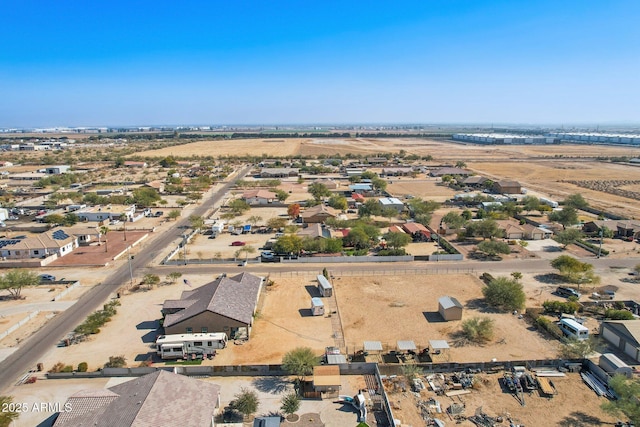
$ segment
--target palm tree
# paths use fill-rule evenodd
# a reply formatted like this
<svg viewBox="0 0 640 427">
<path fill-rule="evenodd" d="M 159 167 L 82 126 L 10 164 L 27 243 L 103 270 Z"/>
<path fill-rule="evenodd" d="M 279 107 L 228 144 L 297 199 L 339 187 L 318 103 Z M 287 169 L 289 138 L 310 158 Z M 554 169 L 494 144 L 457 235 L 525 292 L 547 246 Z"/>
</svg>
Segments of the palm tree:
<svg viewBox="0 0 640 427">
<path fill-rule="evenodd" d="M 103 235 L 105 236 L 105 252 L 108 252 L 108 246 L 106 237 L 107 233 L 111 230 L 106 226 L 101 226 L 100 229 L 100 236 Z"/>
</svg>

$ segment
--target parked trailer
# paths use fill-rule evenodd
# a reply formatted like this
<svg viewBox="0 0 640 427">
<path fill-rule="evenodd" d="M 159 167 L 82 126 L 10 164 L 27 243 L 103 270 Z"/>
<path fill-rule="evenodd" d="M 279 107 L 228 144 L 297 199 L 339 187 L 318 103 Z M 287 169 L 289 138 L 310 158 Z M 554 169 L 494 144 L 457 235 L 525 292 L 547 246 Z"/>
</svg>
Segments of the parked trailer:
<svg viewBox="0 0 640 427">
<path fill-rule="evenodd" d="M 317 278 L 318 285 L 317 287 L 319 292 L 322 297 L 331 297 L 332 295 L 332 290 L 333 292 L 332 286 L 329 282 L 324 275 L 318 275 Z"/>
<path fill-rule="evenodd" d="M 156 349 L 157 353 L 163 360 L 168 359 L 179 359 L 186 358 L 190 355 L 200 355 L 204 356 L 214 354 L 216 350 L 225 348 L 227 343 L 227 335 L 224 333 L 196 333 L 194 334 L 184 334 L 162 335 L 156 341 Z"/>
<path fill-rule="evenodd" d="M 579 340 L 585 340 L 589 338 L 589 330 L 585 327 L 576 321 L 568 318 L 564 318 L 560 320 L 558 327 L 563 331 L 563 333 L 567 336 L 571 338 L 575 338 Z"/>
<path fill-rule="evenodd" d="M 552 208 L 558 208 L 559 205 L 558 202 L 554 201 L 550 199 L 544 198 L 540 198 L 539 200 L 540 202 L 549 206 Z"/>
<path fill-rule="evenodd" d="M 320 298 L 314 297 L 311 300 L 311 311 L 313 316 L 320 316 L 324 315 L 325 311 L 323 302 Z"/>
</svg>

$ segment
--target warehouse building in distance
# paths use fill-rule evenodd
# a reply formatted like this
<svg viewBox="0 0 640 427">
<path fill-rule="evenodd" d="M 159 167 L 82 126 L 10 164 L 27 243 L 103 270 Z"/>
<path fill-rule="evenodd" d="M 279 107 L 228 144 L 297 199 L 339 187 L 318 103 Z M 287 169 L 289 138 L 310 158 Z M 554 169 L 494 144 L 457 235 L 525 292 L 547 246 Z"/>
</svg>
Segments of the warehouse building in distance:
<svg viewBox="0 0 640 427">
<path fill-rule="evenodd" d="M 521 135 L 511 134 L 489 133 L 479 133 L 475 134 L 467 133 L 458 133 L 453 135 L 453 140 L 482 144 L 494 144 L 498 145 L 505 144 L 548 144 L 559 143 L 560 139 L 552 136 L 536 135 Z"/>
</svg>

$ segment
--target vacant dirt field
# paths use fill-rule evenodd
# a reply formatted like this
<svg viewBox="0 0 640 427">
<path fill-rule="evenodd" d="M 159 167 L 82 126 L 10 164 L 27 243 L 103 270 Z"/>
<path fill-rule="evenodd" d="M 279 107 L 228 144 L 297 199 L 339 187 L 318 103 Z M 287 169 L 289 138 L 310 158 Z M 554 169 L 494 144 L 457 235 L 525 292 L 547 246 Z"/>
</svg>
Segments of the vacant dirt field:
<svg viewBox="0 0 640 427">
<path fill-rule="evenodd" d="M 400 419 L 403 425 L 424 425 L 417 406 L 418 400 L 425 401 L 434 398 L 440 402 L 443 411 L 454 403 L 465 405 L 464 417 L 474 415 L 477 408 L 482 408 L 483 412 L 493 417 L 501 416 L 505 418 L 510 417 L 515 423 L 529 427 L 564 426 L 578 426 L 613 425 L 617 419 L 601 411 L 600 406 L 606 399 L 599 397 L 583 382 L 578 373 L 568 373 L 566 377 L 551 378 L 559 393 L 551 398 L 541 396 L 536 392 L 525 394 L 525 407 L 515 399 L 513 394 L 505 392 L 499 382 L 500 374 L 479 374 L 479 386 L 468 394 L 452 398 L 436 395 L 430 390 L 422 390 L 418 396 L 412 393 L 403 392 L 391 381 L 386 382 L 385 389 L 394 408 L 394 416 Z M 446 413 L 433 415 L 448 424 L 451 420 Z M 470 421 L 462 421 L 460 425 L 467 426 L 475 425 Z"/>
<path fill-rule="evenodd" d="M 257 156 L 261 155 L 279 157 L 291 156 L 299 154 L 300 150 L 300 144 L 307 140 L 299 139 L 239 139 L 235 140 L 216 140 L 200 141 L 187 144 L 164 148 L 157 150 L 149 150 L 138 153 L 135 155 L 144 156 L 162 157 L 171 156 L 179 157 L 186 156 L 214 156 L 218 157 L 229 156 Z"/>
<path fill-rule="evenodd" d="M 487 316 L 495 321 L 495 339 L 484 346 L 451 347 L 450 360 L 455 362 L 501 360 L 521 360 L 531 358 L 555 357 L 557 343 L 543 338 L 537 333 L 529 330 L 525 321 L 510 314 L 499 314 L 484 310 L 477 300 L 482 297 L 480 280 L 471 275 L 452 275 L 424 276 L 409 275 L 401 276 L 342 277 L 334 282 L 346 339 L 350 351 L 362 349 L 363 341 L 368 340 L 381 341 L 386 349 L 395 349 L 397 340 L 413 340 L 419 348 L 427 347 L 430 339 L 447 339 L 453 344 L 451 334 L 460 330 L 461 321 L 443 322 L 438 313 L 438 298 L 447 295 L 457 298 L 465 308 L 462 320 L 478 316 Z"/>
<path fill-rule="evenodd" d="M 450 199 L 457 193 L 447 186 L 439 185 L 440 179 L 432 178 L 418 178 L 414 179 L 409 177 L 395 177 L 388 180 L 392 182 L 388 184 L 387 191 L 397 197 L 402 198 L 406 195 L 411 195 L 418 198 L 440 202 Z"/>
</svg>

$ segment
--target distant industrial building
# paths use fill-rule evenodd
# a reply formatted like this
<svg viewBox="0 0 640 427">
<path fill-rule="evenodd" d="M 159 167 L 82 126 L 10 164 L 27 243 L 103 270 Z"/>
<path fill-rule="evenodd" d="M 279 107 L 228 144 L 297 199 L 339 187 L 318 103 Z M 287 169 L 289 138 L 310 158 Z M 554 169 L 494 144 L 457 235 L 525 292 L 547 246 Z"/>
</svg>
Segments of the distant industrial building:
<svg viewBox="0 0 640 427">
<path fill-rule="evenodd" d="M 587 143 L 623 144 L 640 145 L 640 134 L 627 134 L 605 133 L 573 132 L 554 132 L 547 135 L 565 141 L 571 141 Z"/>
<path fill-rule="evenodd" d="M 483 144 L 548 144 L 559 143 L 561 139 L 550 135 L 551 136 L 535 135 L 518 135 L 510 134 L 488 133 L 473 134 L 463 133 L 453 134 L 453 140 Z"/>
</svg>

